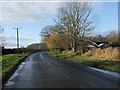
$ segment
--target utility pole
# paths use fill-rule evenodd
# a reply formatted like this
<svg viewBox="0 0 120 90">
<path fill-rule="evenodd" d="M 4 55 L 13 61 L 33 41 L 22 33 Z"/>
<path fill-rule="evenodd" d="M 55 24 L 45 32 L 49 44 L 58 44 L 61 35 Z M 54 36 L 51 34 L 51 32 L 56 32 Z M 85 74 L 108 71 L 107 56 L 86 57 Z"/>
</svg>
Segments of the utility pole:
<svg viewBox="0 0 120 90">
<path fill-rule="evenodd" d="M 22 27 L 18 28 L 12 28 L 17 30 L 17 50 L 19 49 L 19 31 L 18 30 L 22 28 Z"/>
</svg>

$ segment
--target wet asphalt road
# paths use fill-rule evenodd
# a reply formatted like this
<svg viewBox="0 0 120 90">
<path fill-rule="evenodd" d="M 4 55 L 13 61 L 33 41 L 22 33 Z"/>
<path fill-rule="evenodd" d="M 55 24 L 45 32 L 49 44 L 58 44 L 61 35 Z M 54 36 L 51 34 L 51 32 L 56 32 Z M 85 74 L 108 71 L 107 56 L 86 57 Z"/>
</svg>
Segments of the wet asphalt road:
<svg viewBox="0 0 120 90">
<path fill-rule="evenodd" d="M 93 70 L 83 65 L 71 62 L 65 60 L 59 59 L 48 54 L 44 52 L 40 53 L 37 53 L 33 54 L 28 58 L 26 63 L 23 68 L 18 77 L 14 78 L 14 84 L 10 86 L 4 88 L 118 88 L 118 78 L 113 77 L 110 75 L 101 73 Z"/>
</svg>

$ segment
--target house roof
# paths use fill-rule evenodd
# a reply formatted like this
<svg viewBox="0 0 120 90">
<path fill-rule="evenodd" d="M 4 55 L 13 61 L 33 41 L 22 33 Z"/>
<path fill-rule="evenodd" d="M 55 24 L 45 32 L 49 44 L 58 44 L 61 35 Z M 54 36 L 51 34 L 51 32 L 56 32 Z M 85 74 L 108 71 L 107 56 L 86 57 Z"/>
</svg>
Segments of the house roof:
<svg viewBox="0 0 120 90">
<path fill-rule="evenodd" d="M 86 42 L 90 42 L 90 45 L 93 45 L 88 47 L 94 47 L 92 46 L 98 47 L 102 47 L 104 45 L 108 44 L 108 42 L 96 42 L 92 40 L 90 40 Z"/>
</svg>

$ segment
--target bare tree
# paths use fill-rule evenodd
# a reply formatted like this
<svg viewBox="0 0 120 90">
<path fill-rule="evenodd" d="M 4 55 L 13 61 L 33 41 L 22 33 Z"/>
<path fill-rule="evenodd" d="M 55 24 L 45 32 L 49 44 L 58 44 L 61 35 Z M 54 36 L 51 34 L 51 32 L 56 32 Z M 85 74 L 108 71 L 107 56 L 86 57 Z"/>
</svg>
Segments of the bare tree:
<svg viewBox="0 0 120 90">
<path fill-rule="evenodd" d="M 56 33 L 63 33 L 59 31 L 60 26 L 56 25 L 51 26 L 51 25 L 44 27 L 40 33 L 40 37 L 41 36 L 44 38 L 49 37 L 51 34 Z"/>
<path fill-rule="evenodd" d="M 53 28 L 54 30 L 53 26 L 47 26 L 45 27 L 44 27 L 40 33 L 40 36 L 44 37 L 42 38 L 49 37 L 53 32 Z"/>
<path fill-rule="evenodd" d="M 67 4 L 63 6 L 58 9 L 58 17 L 55 21 L 59 27 L 59 31 L 63 32 L 64 34 L 68 35 L 71 40 L 70 43 L 71 48 L 75 53 L 76 51 L 78 46 L 82 46 L 82 44 L 84 40 L 85 35 L 89 34 L 90 32 L 90 31 L 94 30 L 93 21 L 90 17 L 91 17 L 91 4 L 93 3 L 87 2 L 67 2 L 69 3 L 65 3 Z"/>
<path fill-rule="evenodd" d="M 5 39 L 3 35 L 4 30 L 0 25 L 0 47 L 3 47 L 5 43 L 4 44 Z"/>
<path fill-rule="evenodd" d="M 118 30 L 118 32 L 114 30 L 110 32 L 106 37 L 107 41 L 111 44 L 116 44 L 116 46 L 120 46 L 120 40 L 119 42 L 120 35 L 119 37 L 120 32 Z"/>
<path fill-rule="evenodd" d="M 4 30 L 0 25 L 0 57 L 2 54 L 2 48 L 4 47 L 5 43 L 4 44 L 5 39 L 3 35 Z"/>
</svg>

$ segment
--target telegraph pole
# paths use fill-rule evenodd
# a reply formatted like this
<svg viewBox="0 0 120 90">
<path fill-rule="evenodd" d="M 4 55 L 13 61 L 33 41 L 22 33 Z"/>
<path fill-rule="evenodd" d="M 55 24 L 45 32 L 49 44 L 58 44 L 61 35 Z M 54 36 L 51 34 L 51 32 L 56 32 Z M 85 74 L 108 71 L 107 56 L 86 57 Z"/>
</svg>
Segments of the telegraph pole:
<svg viewBox="0 0 120 90">
<path fill-rule="evenodd" d="M 17 50 L 18 48 L 19 50 L 19 31 L 18 30 L 21 29 L 22 27 L 18 28 L 12 28 L 17 30 Z"/>
</svg>

